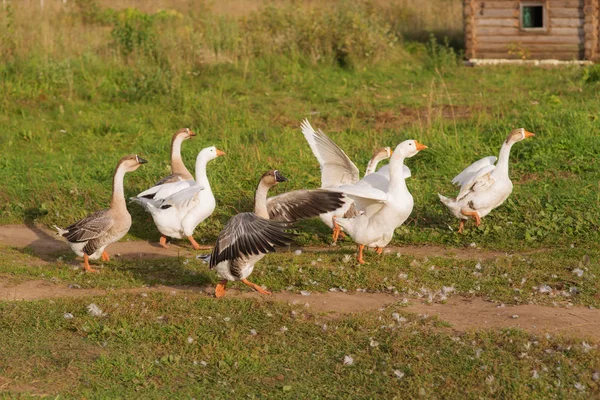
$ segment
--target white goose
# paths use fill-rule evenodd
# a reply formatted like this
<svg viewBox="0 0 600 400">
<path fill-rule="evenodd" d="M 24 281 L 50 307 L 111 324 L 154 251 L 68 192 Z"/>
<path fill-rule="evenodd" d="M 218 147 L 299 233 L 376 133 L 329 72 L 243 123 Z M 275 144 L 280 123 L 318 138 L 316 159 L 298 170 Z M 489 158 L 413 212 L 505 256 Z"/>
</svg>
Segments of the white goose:
<svg viewBox="0 0 600 400">
<path fill-rule="evenodd" d="M 338 145 L 320 130 L 314 130 L 309 121 L 305 119 L 301 124 L 302 132 L 310 147 L 320 164 L 322 188 L 334 188 L 343 185 L 349 185 L 354 184 L 359 181 L 360 177 L 358 168 Z M 333 230 L 333 243 L 335 244 L 342 233 L 340 227 L 336 222 L 336 218 L 344 217 L 349 218 L 356 215 L 356 211 L 353 205 L 353 200 L 347 197 L 343 206 L 336 210 L 319 216 L 323 222 Z M 389 147 L 385 147 L 376 151 L 368 164 L 365 174 L 365 176 L 369 175 L 375 172 L 379 162 L 388 158 L 393 154 Z M 407 178 L 411 175 L 407 167 Z"/>
<path fill-rule="evenodd" d="M 358 263 L 364 263 L 363 254 L 364 247 L 374 247 L 380 255 L 383 249 L 392 239 L 395 229 L 403 224 L 411 213 L 414 205 L 412 196 L 408 190 L 405 180 L 404 160 L 413 156 L 427 147 L 415 140 L 407 140 L 398 145 L 390 158 L 388 185 L 382 184 L 385 180 L 385 174 L 372 174 L 367 176 L 360 181 L 353 185 L 345 185 L 328 190 L 340 191 L 354 199 L 354 204 L 360 215 L 350 218 L 336 218 L 337 222 L 352 238 L 358 246 Z"/>
<path fill-rule="evenodd" d="M 193 233 L 197 225 L 210 216 L 215 208 L 216 202 L 206 174 L 206 166 L 209 161 L 226 154 L 212 145 L 200 151 L 196 160 L 196 181 L 192 180 L 162 184 L 151 199 L 139 195 L 130 199 L 140 204 L 151 214 L 154 221 L 161 234 L 160 244 L 167 249 L 166 236 L 181 239 L 186 237 L 197 251 L 200 247 L 193 237 Z"/>
<path fill-rule="evenodd" d="M 102 261 L 110 261 L 109 254 L 104 250 L 108 245 L 118 241 L 129 231 L 132 223 L 131 217 L 127 209 L 124 196 L 123 183 L 125 173 L 134 171 L 147 161 L 135 155 L 129 155 L 122 158 L 118 163 L 113 176 L 113 187 L 110 208 L 98 211 L 63 229 L 55 225 L 58 234 L 66 238 L 71 248 L 76 254 L 84 259 L 84 268 L 86 272 L 98 272 L 89 266 L 89 261 L 102 257 Z"/>
<path fill-rule="evenodd" d="M 252 272 L 256 263 L 268 253 L 275 251 L 275 246 L 285 246 L 292 241 L 293 235 L 286 231 L 290 223 L 305 218 L 311 218 L 323 213 L 340 207 L 344 198 L 342 194 L 320 190 L 297 190 L 272 197 L 267 199 L 268 190 L 280 182 L 288 181 L 278 170 L 269 170 L 261 177 L 255 195 L 254 212 L 247 212 L 238 214 L 231 218 L 219 235 L 209 261 L 210 268 L 215 270 L 222 279 L 215 289 L 215 297 L 224 297 L 228 281 L 235 281 L 239 280 L 263 294 L 272 294 L 255 284 L 250 282 L 246 279 Z"/>
<path fill-rule="evenodd" d="M 483 158 L 470 165 L 452 180 L 453 184 L 460 185 L 459 195 L 454 199 L 438 194 L 439 198 L 460 221 L 458 233 L 463 233 L 465 221 L 469 218 L 474 218 L 478 227 L 481 223 L 481 219 L 488 214 L 495 208 L 499 206 L 508 198 L 512 191 L 513 185 L 509 177 L 508 169 L 510 151 L 513 144 L 536 135 L 521 128 L 512 130 L 500 150 L 499 159 L 493 156 Z"/>
</svg>

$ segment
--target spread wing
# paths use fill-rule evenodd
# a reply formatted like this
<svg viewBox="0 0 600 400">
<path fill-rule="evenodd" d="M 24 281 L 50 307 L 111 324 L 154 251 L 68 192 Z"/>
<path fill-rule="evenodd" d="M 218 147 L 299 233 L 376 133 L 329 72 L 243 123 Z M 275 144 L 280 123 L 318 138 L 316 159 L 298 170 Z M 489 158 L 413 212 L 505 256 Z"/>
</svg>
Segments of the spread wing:
<svg viewBox="0 0 600 400">
<path fill-rule="evenodd" d="M 96 212 L 73 224 L 66 228 L 62 236 L 66 238 L 70 242 L 74 243 L 81 242 L 86 242 L 97 238 L 101 236 L 109 230 L 113 226 L 114 222 L 113 218 L 108 213 L 108 209 Z"/>
<path fill-rule="evenodd" d="M 491 176 L 491 172 L 494 171 L 495 167 L 494 165 L 487 165 L 470 175 L 471 179 L 463 184 L 457 197 L 457 201 L 461 199 L 473 192 L 479 192 L 487 190 L 496 180 Z"/>
<path fill-rule="evenodd" d="M 302 133 L 310 146 L 315 156 L 320 163 L 322 187 L 325 188 L 354 183 L 359 180 L 360 173 L 358 169 L 341 148 L 320 130 L 315 131 L 306 118 L 301 125 Z"/>
<path fill-rule="evenodd" d="M 198 196 L 201 191 L 205 189 L 203 185 L 196 184 L 189 187 L 183 189 L 169 196 L 162 201 L 159 206 L 161 208 L 165 208 L 168 206 L 175 206 L 179 208 L 189 208 L 195 206 L 198 202 Z"/>
<path fill-rule="evenodd" d="M 342 193 L 323 190 L 298 190 L 278 195 L 267 199 L 267 208 L 270 220 L 275 220 L 289 222 L 293 222 L 300 219 L 316 217 L 320 214 L 335 210 L 341 207 L 344 203 L 344 197 Z"/>
<path fill-rule="evenodd" d="M 178 181 L 169 183 L 165 183 L 151 188 L 138 194 L 136 197 L 141 198 L 146 198 L 158 200 L 161 199 L 165 199 L 170 196 L 184 189 L 188 188 L 197 184 L 195 180 L 187 180 L 185 181 Z"/>
<path fill-rule="evenodd" d="M 382 207 L 388 198 L 387 192 L 371 187 L 366 187 L 359 185 L 346 185 L 336 188 L 328 189 L 334 191 L 341 191 L 349 197 L 353 199 L 355 207 L 358 212 L 364 212 L 370 216 Z"/>
<path fill-rule="evenodd" d="M 459 186 L 463 186 L 467 183 L 473 180 L 480 170 L 485 167 L 494 165 L 498 157 L 492 156 L 488 156 L 477 161 L 472 164 L 466 168 L 459 174 L 453 178 L 452 183 Z"/>
<path fill-rule="evenodd" d="M 278 221 L 273 221 L 262 218 L 253 213 L 248 212 L 237 215 L 231 218 L 219 235 L 210 257 L 210 268 L 212 269 L 221 262 L 226 261 L 231 261 L 237 258 L 274 252 L 276 246 L 285 246 L 289 244 L 293 241 L 293 234 L 287 231 L 285 223 Z"/>
<path fill-rule="evenodd" d="M 165 177 L 158 181 L 155 185 L 155 186 L 159 186 L 167 183 L 171 183 L 183 181 L 186 180 L 179 174 L 172 174 L 170 175 Z"/>
</svg>

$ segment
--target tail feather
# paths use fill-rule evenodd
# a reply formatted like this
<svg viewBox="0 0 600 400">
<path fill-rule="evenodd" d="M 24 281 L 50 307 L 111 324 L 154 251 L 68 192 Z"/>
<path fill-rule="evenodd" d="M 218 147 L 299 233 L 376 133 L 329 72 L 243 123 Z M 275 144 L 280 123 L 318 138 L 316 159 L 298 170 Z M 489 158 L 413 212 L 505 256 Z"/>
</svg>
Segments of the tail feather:
<svg viewBox="0 0 600 400">
<path fill-rule="evenodd" d="M 451 203 L 455 201 L 455 200 L 442 195 L 438 193 L 439 198 L 441 202 L 448 206 Z"/>
<path fill-rule="evenodd" d="M 70 232 L 66 230 L 57 226 L 58 225 L 53 225 L 54 228 L 58 231 L 56 235 L 63 236 L 68 233 Z"/>
</svg>

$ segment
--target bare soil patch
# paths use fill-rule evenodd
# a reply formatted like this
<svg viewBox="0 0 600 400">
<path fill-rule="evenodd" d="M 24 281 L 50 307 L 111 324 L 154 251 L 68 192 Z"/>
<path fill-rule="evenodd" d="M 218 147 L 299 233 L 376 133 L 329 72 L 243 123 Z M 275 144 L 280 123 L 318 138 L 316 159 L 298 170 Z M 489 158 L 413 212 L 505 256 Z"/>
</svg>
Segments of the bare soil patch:
<svg viewBox="0 0 600 400">
<path fill-rule="evenodd" d="M 425 304 L 418 300 L 403 309 L 407 312 L 436 317 L 451 324 L 452 329 L 460 332 L 480 330 L 514 328 L 537 334 L 549 333 L 553 335 L 584 338 L 594 342 L 600 342 L 600 310 L 581 307 L 562 308 L 533 305 L 502 306 L 479 298 L 468 298 L 457 296 L 450 298 L 446 304 Z M 386 307 L 398 302 L 398 298 L 388 294 L 378 293 L 311 293 L 307 296 L 301 294 L 285 292 L 275 293 L 271 296 L 264 296 L 257 293 L 230 288 L 227 295 L 269 301 L 273 300 L 299 305 L 317 313 L 345 314 L 380 310 L 384 313 Z M 177 294 L 212 296 L 213 287 L 159 286 L 115 290 L 89 289 L 75 289 L 45 281 L 36 280 L 10 286 L 0 283 L 0 300 L 36 300 L 69 297 L 83 297 L 104 295 L 108 293 L 142 293 L 159 292 Z"/>
<path fill-rule="evenodd" d="M 66 242 L 46 227 L 38 225 L 2 225 L 0 229 L 0 245 L 29 249 L 46 261 L 52 261 L 51 255 L 56 253 L 70 250 Z M 156 243 L 144 241 L 122 241 L 111 245 L 107 249 L 109 254 L 131 259 L 140 258 L 165 258 L 198 254 L 190 247 L 184 247 L 172 244 L 167 250 Z M 385 253 L 397 253 L 417 257 L 446 257 L 462 259 L 488 259 L 509 255 L 507 252 L 483 250 L 476 248 L 446 248 L 439 246 L 414 246 L 409 245 L 398 247 L 390 246 L 385 249 Z M 301 248 L 305 251 L 324 252 L 341 248 L 330 246 L 310 246 Z M 202 246 L 201 252 L 207 253 L 211 246 Z M 535 250 L 526 253 L 533 253 L 542 250 Z"/>
</svg>

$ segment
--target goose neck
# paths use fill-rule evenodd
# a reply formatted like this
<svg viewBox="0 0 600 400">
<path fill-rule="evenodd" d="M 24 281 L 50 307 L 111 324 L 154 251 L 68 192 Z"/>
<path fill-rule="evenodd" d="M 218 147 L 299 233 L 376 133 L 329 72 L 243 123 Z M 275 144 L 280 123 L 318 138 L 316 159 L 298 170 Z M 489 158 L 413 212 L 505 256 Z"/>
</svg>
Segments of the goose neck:
<svg viewBox="0 0 600 400">
<path fill-rule="evenodd" d="M 259 183 L 255 193 L 254 213 L 262 218 L 269 219 L 269 216 L 267 206 L 267 197 L 268 191 L 270 187 L 261 180 Z"/>
</svg>

